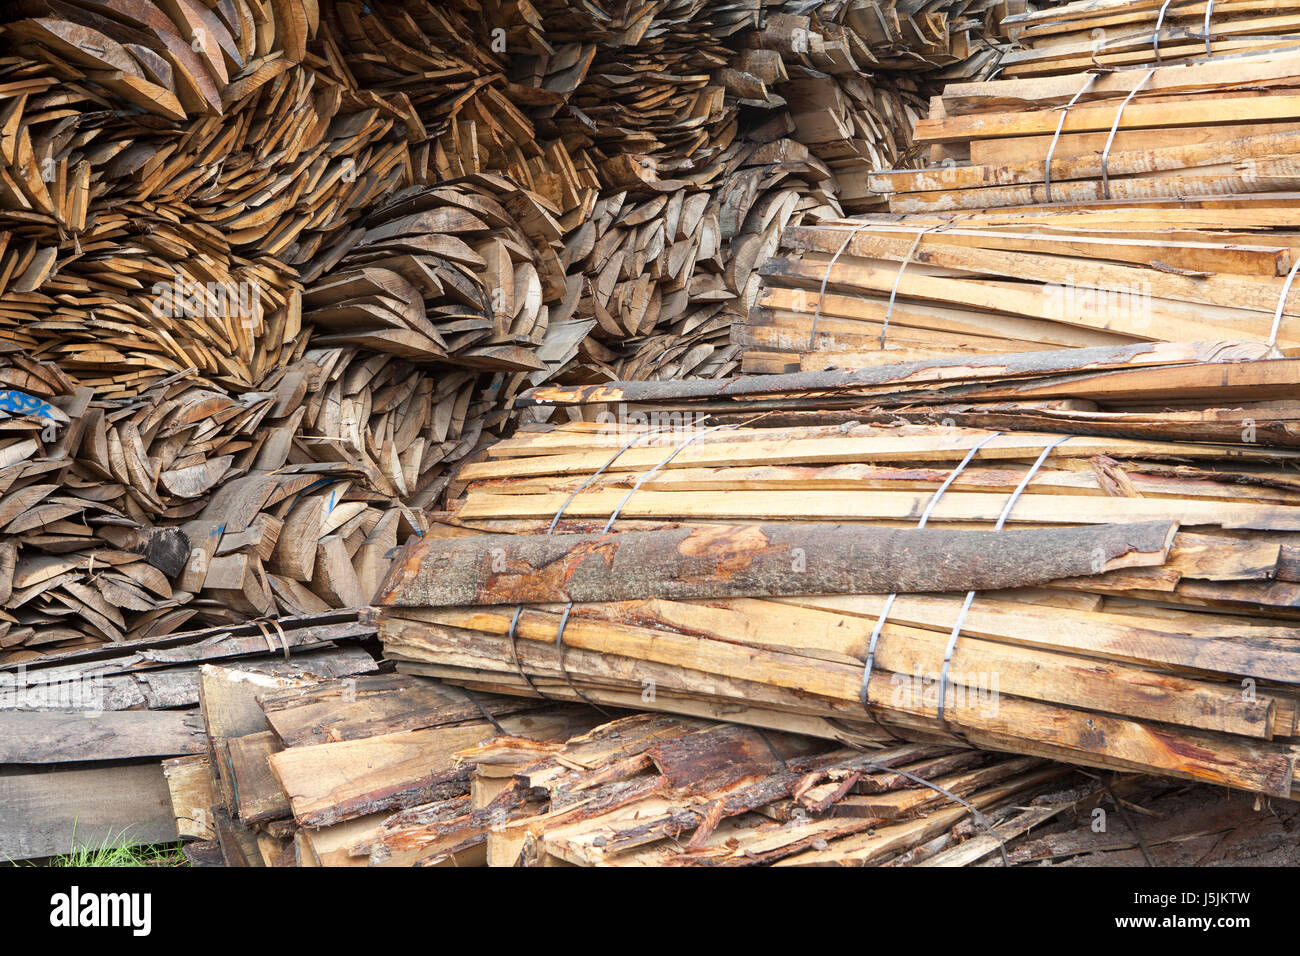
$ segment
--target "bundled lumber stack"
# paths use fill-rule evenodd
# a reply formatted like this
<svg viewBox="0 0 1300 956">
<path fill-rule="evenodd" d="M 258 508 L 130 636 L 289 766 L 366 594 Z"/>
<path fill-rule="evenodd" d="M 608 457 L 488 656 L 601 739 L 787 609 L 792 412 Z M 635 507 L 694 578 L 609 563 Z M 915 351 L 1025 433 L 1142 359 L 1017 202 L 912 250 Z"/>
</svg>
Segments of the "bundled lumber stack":
<svg viewBox="0 0 1300 956">
<path fill-rule="evenodd" d="M 1193 2 L 1154 0 L 1083 0 L 1076 2 L 1010 13 L 1002 19 L 1001 28 L 1017 48 L 1006 52 L 999 64 L 1004 75 L 1015 77 L 1073 73 L 1093 68 L 1118 69 L 1154 62 L 1173 62 L 1292 47 L 1300 40 L 1300 8 L 1288 2 L 1257 3 L 1250 0 L 1221 0 Z"/>
<path fill-rule="evenodd" d="M 1126 201 L 1289 193 L 1295 182 L 1295 92 L 1300 83 L 1300 54 L 1294 45 L 1289 49 L 1180 63 L 1152 62 L 1149 68 L 951 84 L 932 103 L 930 115 L 915 124 L 916 145 L 930 146 L 935 168 L 881 172 L 870 177 L 873 190 L 889 195 L 891 212 L 939 212 L 1054 203 L 1063 208 L 1105 200 Z M 1286 196 L 1261 196 L 1259 201 L 1281 204 Z M 1266 216 L 1259 219 L 1258 228 L 1275 226 Z M 1241 227 L 1225 220 L 1224 231 Z"/>
<path fill-rule="evenodd" d="M 1254 340 L 1289 350 L 1298 346 L 1292 276 L 1297 241 L 1291 227 L 1295 153 L 1300 135 L 1290 121 L 1289 91 L 1300 81 L 1300 53 L 1280 52 L 1116 72 L 950 85 L 928 118 L 917 123 L 917 139 L 945 152 L 941 166 L 872 174 L 872 187 L 889 195 L 892 215 L 807 224 L 786 230 L 780 256 L 763 265 L 764 286 L 746 323 L 735 332 L 749 372 L 777 372 L 960 352 L 976 353 L 1166 341 Z"/>
<path fill-rule="evenodd" d="M 1256 223 L 1285 220 L 1290 199 L 1263 197 L 1198 202 L 1160 201 L 1150 204 L 977 213 L 957 219 L 924 216 L 828 222 L 786 230 L 783 254 L 763 265 L 764 286 L 747 323 L 735 331 L 749 372 L 782 372 L 959 353 L 971 354 L 1119 346 L 1144 342 L 1251 341 L 1289 351 L 1300 345 L 1299 305 L 1288 278 L 1295 259 L 1290 235 L 1257 229 Z M 1246 227 L 1242 232 L 1222 232 L 1236 223 Z"/>
<path fill-rule="evenodd" d="M 869 362 L 868 352 L 953 353 L 1167 341 L 1250 339 L 1295 348 L 1290 274 L 1295 261 L 1292 219 L 1298 138 L 1293 95 L 1300 82 L 1300 56 L 1295 37 L 1261 50 L 1182 56 L 1150 43 L 1114 70 L 1082 62 L 1041 75 L 1016 69 L 1017 54 L 1007 54 L 999 79 L 948 84 L 915 126 L 915 143 L 930 150 L 927 168 L 874 171 L 868 178 L 872 192 L 888 198 L 891 215 L 806 225 L 786 231 L 782 256 L 764 266 L 764 289 L 735 338 L 745 349 L 745 371 L 776 372 Z M 1044 57 L 1066 48 L 1050 31 L 1064 25 L 1130 22 L 1205 13 L 1208 8 L 1131 2 L 1077 3 L 1005 18 L 1004 27 L 1026 22 L 1021 38 Z M 1239 21 L 1216 5 L 1225 26 Z"/>
<path fill-rule="evenodd" d="M 517 435 L 459 474 L 468 487 L 446 519 L 451 537 L 426 536 L 399 560 L 377 603 L 385 652 L 409 670 L 481 688 L 630 707 L 651 686 L 656 708 L 835 738 L 880 722 L 901 736 L 949 734 L 976 746 L 1117 769 L 1149 771 L 1278 795 L 1291 793 L 1296 754 L 1296 531 L 1294 363 L 1243 346 L 1155 346 L 915 363 L 843 373 L 535 391 L 530 399 L 550 404 L 617 403 L 621 416 Z"/>
</svg>

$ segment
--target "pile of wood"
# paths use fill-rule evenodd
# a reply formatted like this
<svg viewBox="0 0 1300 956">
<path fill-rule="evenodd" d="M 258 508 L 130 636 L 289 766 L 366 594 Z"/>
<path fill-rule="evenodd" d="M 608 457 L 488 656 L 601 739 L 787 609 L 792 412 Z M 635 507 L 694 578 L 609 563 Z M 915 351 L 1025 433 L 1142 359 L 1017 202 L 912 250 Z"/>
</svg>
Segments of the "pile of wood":
<svg viewBox="0 0 1300 956">
<path fill-rule="evenodd" d="M 785 41 L 793 50 L 807 55 L 817 69 L 827 73 L 843 72 L 835 67 L 851 63 L 853 72 L 900 71 L 922 72 L 931 77 L 948 80 L 977 75 L 995 66 L 1007 45 L 1003 23 L 1015 22 L 1013 15 L 1029 12 L 1025 0 L 942 0 L 921 5 L 885 0 L 841 0 L 825 3 L 785 0 L 770 4 L 765 30 L 790 38 Z"/>
<path fill-rule="evenodd" d="M 243 866 L 764 866 L 768 865 L 999 866 L 1042 863 L 1106 851 L 1151 863 L 1288 851 L 1290 820 L 1207 788 L 1188 788 L 1140 775 L 1096 775 L 1061 764 L 928 743 L 858 738 L 851 747 L 813 737 L 656 713 L 624 715 L 465 691 L 425 678 L 381 673 L 334 680 L 272 680 L 232 665 L 204 670 L 207 752 L 164 761 L 171 811 L 195 864 Z M 1141 804 L 1180 795 L 1196 802 L 1164 821 Z M 225 761 L 226 770 L 215 774 L 211 760 Z M 1111 812 L 1115 823 L 1097 826 Z"/>
<path fill-rule="evenodd" d="M 888 195 L 892 212 L 911 213 L 1098 202 L 1284 193 L 1294 189 L 1297 126 L 1294 121 L 1296 89 L 1300 84 L 1300 53 L 1293 49 L 1179 63 L 1153 62 L 1147 67 L 1046 77 L 950 84 L 931 103 L 929 116 L 916 122 L 914 134 L 917 147 L 930 146 L 931 169 L 880 172 L 870 178 L 872 190 Z M 1263 218 L 1261 229 L 1274 224 Z"/>
<path fill-rule="evenodd" d="M 659 0 L 646 4 L 439 2 L 385 3 L 243 0 L 227 3 L 30 0 L 6 12 L 0 31 L 0 323 L 8 455 L 0 464 L 0 662 L 158 636 L 199 626 L 359 607 L 371 599 L 397 543 L 426 529 L 421 510 L 439 501 L 457 464 L 514 427 L 516 395 L 549 381 L 583 384 L 629 378 L 715 377 L 736 371 L 738 348 L 729 335 L 759 295 L 759 272 L 785 229 L 839 216 L 867 201 L 868 170 L 906 164 L 923 69 L 965 62 L 972 35 L 988 26 L 994 5 L 948 2 L 923 14 L 870 5 Z"/>
<path fill-rule="evenodd" d="M 471 772 L 453 761 L 453 754 L 501 732 L 532 741 L 557 743 L 593 728 L 602 718 L 588 707 L 539 707 L 532 701 L 467 693 L 435 682 L 381 673 L 328 681 L 306 678 L 269 680 L 250 676 L 238 665 L 204 667 L 201 678 L 205 752 L 172 760 L 165 765 L 174 813 L 181 835 L 213 843 L 192 848 L 196 856 L 211 848 L 229 866 L 366 865 L 352 849 L 378 831 L 395 813 L 431 806 L 448 820 L 471 812 Z M 481 861 L 487 821 L 481 818 L 477 827 L 447 842 L 446 863 L 467 866 Z M 434 848 L 388 862 L 406 866 L 434 853 Z"/>
<path fill-rule="evenodd" d="M 877 745 L 877 749 L 851 749 L 808 737 L 664 715 L 642 714 L 611 721 L 556 747 L 505 736 L 457 754 L 458 764 L 474 766 L 476 788 L 486 800 L 469 825 L 488 823 L 485 851 L 488 865 L 679 866 L 842 865 L 967 865 L 998 853 L 1000 846 L 1066 810 L 1075 795 L 1027 808 L 1029 800 L 1056 794 L 1072 777 L 1072 768 L 1029 758 L 1012 758 L 936 745 Z M 359 846 L 374 864 L 418 849 L 435 850 L 458 826 L 425 807 L 395 815 Z"/>
<path fill-rule="evenodd" d="M 184 841 L 184 854 L 193 865 L 270 866 L 600 865 L 741 866 L 766 865 L 1002 866 L 1058 860 L 1101 851 L 1163 859 L 1166 850 L 1226 853 L 1224 838 L 1268 851 L 1294 842 L 1276 816 L 1238 801 L 1136 827 L 1128 810 L 1173 789 L 1142 776 L 1100 777 L 1037 758 L 1011 757 L 934 742 L 900 743 L 882 730 L 856 736 L 848 743 L 697 718 L 651 713 L 628 714 L 473 692 L 426 678 L 382 672 L 360 648 L 329 644 L 367 633 L 355 621 L 317 619 L 288 624 L 289 660 L 269 655 L 252 629 L 221 635 L 197 633 L 136 646 L 128 656 L 73 659 L 21 673 L 0 672 L 0 805 L 5 815 L 0 848 L 10 860 L 66 853 L 71 847 Z M 131 682 L 166 693 L 174 711 L 127 710 Z M 63 709 L 31 711 L 8 706 L 22 694 L 30 705 L 37 695 Z M 1123 824 L 1097 830 L 1097 815 L 1116 811 Z M 100 709 L 72 691 L 96 688 Z"/>
<path fill-rule="evenodd" d="M 171 808 L 192 860 L 234 866 L 653 865 L 880 864 L 966 865 L 998 854 L 1011 840 L 1097 795 L 1097 785 L 1071 792 L 1072 768 L 1032 758 L 1012 758 L 938 744 L 897 744 L 863 737 L 853 749 L 811 737 L 660 714 L 618 715 L 515 697 L 474 693 L 427 678 L 385 673 L 321 680 L 308 675 L 270 675 L 235 664 L 203 667 L 202 751 L 164 761 Z"/>
<path fill-rule="evenodd" d="M 468 488 L 437 529 L 409 548 L 380 593 L 378 623 L 386 654 L 407 669 L 480 689 L 632 707 L 649 685 L 659 709 L 829 737 L 882 724 L 901 736 L 933 734 L 983 747 L 1109 768 L 1148 771 L 1278 795 L 1290 794 L 1297 756 L 1295 623 L 1297 502 L 1293 359 L 1261 357 L 1258 346 L 1163 346 L 911 363 L 852 372 L 536 391 L 530 400 L 553 404 L 616 403 L 618 415 L 517 435 L 459 473 Z"/>
<path fill-rule="evenodd" d="M 415 377 L 410 365 L 380 353 L 357 369 L 353 349 L 311 352 L 303 362 L 277 373 L 275 391 L 234 397 L 184 376 L 161 382 L 132 398 L 99 398 L 89 386 L 75 386 L 54 366 L 23 361 L 21 352 L 10 353 L 11 401 L 0 516 L 0 662 L 17 662 L 76 648 L 154 637 L 203 623 L 226 623 L 363 606 L 376 590 L 397 543 L 423 526 L 423 518 L 400 502 L 414 489 L 428 458 L 459 444 L 468 408 L 462 405 L 458 422 L 451 408 L 440 425 L 424 426 L 434 394 L 432 383 Z M 410 485 L 393 486 L 386 477 L 409 473 Z M 446 429 L 441 446 L 429 430 Z"/>
<path fill-rule="evenodd" d="M 781 255 L 762 266 L 763 288 L 734 340 L 745 349 L 745 372 L 780 372 L 948 354 L 1116 345 L 1146 341 L 1255 340 L 1290 349 L 1297 347 L 1292 274 L 1298 244 L 1291 224 L 1300 130 L 1294 124 L 1293 94 L 1300 85 L 1300 54 L 1293 48 L 1180 61 L 1176 56 L 1132 68 L 949 84 L 914 129 L 917 147 L 930 146 L 929 167 L 875 171 L 867 178 L 874 193 L 888 198 L 890 214 L 793 226 L 782 236 Z M 1104 4 L 1105 10 L 1150 15 L 1150 4 Z"/>
<path fill-rule="evenodd" d="M 237 659 L 241 676 L 255 686 L 266 687 L 363 675 L 376 670 L 376 660 L 356 643 L 373 635 L 373 628 L 357 623 L 355 612 L 328 615 L 183 632 L 55 653 L 28 662 L 0 664 L 0 847 L 4 859 L 17 860 L 66 854 L 77 848 L 173 842 L 186 833 L 191 821 L 177 822 L 161 758 L 188 756 L 202 760 L 208 745 L 199 705 L 201 668 Z"/>
<path fill-rule="evenodd" d="M 1002 19 L 1001 30 L 1017 47 L 1004 53 L 999 65 L 1003 74 L 1010 77 L 1037 76 L 1076 72 L 1094 68 L 1121 69 L 1151 62 L 1175 62 L 1292 47 L 1300 40 L 1300 7 L 1287 2 L 1261 4 L 1245 0 L 1216 0 L 1210 3 L 1155 0 L 1084 0 L 1011 13 Z"/>
<path fill-rule="evenodd" d="M 924 215 L 829 222 L 786 230 L 782 254 L 763 265 L 764 285 L 748 321 L 734 332 L 737 342 L 749 348 L 744 360 L 747 372 L 780 372 L 944 355 L 1120 346 L 1146 342 L 1249 341 L 1290 350 L 1300 346 L 1299 300 L 1289 277 L 1296 251 L 1288 232 L 1260 229 L 1259 223 L 1286 221 L 1293 198 L 1267 196 L 1183 201 L 978 212 L 957 219 Z"/>
</svg>

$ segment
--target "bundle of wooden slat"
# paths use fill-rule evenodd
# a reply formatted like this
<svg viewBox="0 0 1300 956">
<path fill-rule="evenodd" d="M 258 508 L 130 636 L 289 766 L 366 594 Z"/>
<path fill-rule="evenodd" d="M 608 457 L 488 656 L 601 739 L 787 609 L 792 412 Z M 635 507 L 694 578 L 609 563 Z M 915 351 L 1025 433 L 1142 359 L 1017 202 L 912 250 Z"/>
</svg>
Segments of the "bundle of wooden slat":
<svg viewBox="0 0 1300 956">
<path fill-rule="evenodd" d="M 1027 350 L 1156 341 L 1255 339 L 1290 349 L 1297 347 L 1291 277 L 1296 241 L 1291 225 L 1298 133 L 1289 100 L 1300 79 L 1300 53 L 1284 50 L 1115 71 L 953 84 L 933 100 L 930 117 L 916 123 L 917 144 L 931 144 L 930 168 L 874 172 L 870 187 L 889 198 L 890 216 L 807 224 L 786 230 L 781 256 L 763 266 L 764 287 L 737 336 L 748 372 L 776 372 L 900 359 L 942 352 Z"/>
<path fill-rule="evenodd" d="M 1288 277 L 1295 260 L 1294 236 L 1286 226 L 1295 197 L 1269 194 L 1218 200 L 1048 206 L 947 216 L 872 217 L 790 228 L 784 235 L 783 254 L 762 266 L 764 286 L 748 319 L 735 333 L 749 372 L 774 372 L 896 361 L 948 353 L 990 353 L 1159 342 L 1245 340 L 1274 345 L 1288 353 L 1300 345 L 1299 305 Z"/>
<path fill-rule="evenodd" d="M 618 403 L 605 419 L 517 435 L 459 473 L 468 490 L 446 519 L 449 538 L 429 534 L 399 561 L 379 597 L 378 624 L 386 653 L 414 671 L 477 688 L 628 706 L 649 686 L 661 709 L 831 737 L 881 722 L 900 735 L 950 733 L 977 746 L 1106 767 L 1162 773 L 1268 793 L 1291 793 L 1296 758 L 1295 533 L 1300 530 L 1292 468 L 1294 443 L 1292 359 L 1258 360 L 1248 344 L 1239 352 L 1162 346 L 948 362 L 710 383 L 624 383 L 612 388 L 538 390 L 531 398 L 548 403 Z M 959 401 L 973 424 L 999 409 L 998 429 L 889 423 L 898 408 L 947 419 L 942 394 Z M 1186 407 L 1168 427 L 1153 412 L 1173 396 Z M 1141 438 L 1099 437 L 1130 427 Z M 1066 433 L 1036 430 L 1057 419 Z"/>
<path fill-rule="evenodd" d="M 669 428 L 711 417 L 727 421 L 762 414 L 783 417 L 797 424 L 805 411 L 836 415 L 840 421 L 914 422 L 1039 429 L 1102 437 L 1170 439 L 1192 442 L 1262 442 L 1275 447 L 1294 448 L 1300 438 L 1292 389 L 1297 375 L 1297 359 L 1281 357 L 1260 343 L 1194 342 L 937 357 L 892 364 L 878 359 L 856 370 L 743 377 L 724 382 L 625 383 L 576 389 L 545 388 L 532 391 L 526 400 L 584 411 L 610 432 L 624 425 L 657 423 Z M 619 402 L 619 413 L 593 411 L 595 402 Z"/>
<path fill-rule="evenodd" d="M 929 145 L 937 168 L 880 172 L 870 177 L 871 188 L 889 196 L 892 212 L 934 212 L 1053 203 L 1072 203 L 1287 192 L 1295 185 L 1295 88 L 1300 85 L 1300 55 L 1294 49 L 1174 64 L 1152 63 L 1149 68 L 1026 79 L 1006 79 L 949 85 L 914 128 L 917 146 Z"/>
<path fill-rule="evenodd" d="M 1092 68 L 1117 69 L 1153 61 L 1173 62 L 1295 46 L 1300 37 L 1300 6 L 1286 2 L 1259 3 L 1252 0 L 1217 0 L 1210 2 L 1147 0 L 1084 0 L 1008 15 L 1002 19 L 1002 30 L 1020 48 L 1007 52 L 999 63 L 1004 75 L 1015 77 L 1071 73 Z"/>
</svg>

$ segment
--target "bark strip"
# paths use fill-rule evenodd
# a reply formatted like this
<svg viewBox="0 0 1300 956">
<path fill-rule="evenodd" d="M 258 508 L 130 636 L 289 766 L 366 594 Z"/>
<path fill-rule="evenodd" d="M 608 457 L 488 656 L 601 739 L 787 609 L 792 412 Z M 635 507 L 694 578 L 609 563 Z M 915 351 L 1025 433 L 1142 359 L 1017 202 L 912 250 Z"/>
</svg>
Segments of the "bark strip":
<svg viewBox="0 0 1300 956">
<path fill-rule="evenodd" d="M 499 604 L 613 601 L 659 598 L 759 597 L 816 594 L 965 591 L 1031 586 L 1062 578 L 1093 575 L 1117 568 L 1162 565 L 1177 525 L 1166 521 L 1071 528 L 990 531 L 896 530 L 849 524 L 760 524 L 587 535 L 520 536 L 502 535 L 416 541 L 394 567 L 377 600 L 378 605 L 416 607 L 478 606 Z"/>
</svg>

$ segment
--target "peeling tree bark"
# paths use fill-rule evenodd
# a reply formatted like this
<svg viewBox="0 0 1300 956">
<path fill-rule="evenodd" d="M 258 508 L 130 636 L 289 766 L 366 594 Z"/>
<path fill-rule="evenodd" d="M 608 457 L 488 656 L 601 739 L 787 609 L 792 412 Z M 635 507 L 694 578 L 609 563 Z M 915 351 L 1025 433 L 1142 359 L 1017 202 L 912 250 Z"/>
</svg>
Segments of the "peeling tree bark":
<svg viewBox="0 0 1300 956">
<path fill-rule="evenodd" d="M 416 541 L 395 566 L 376 601 L 378 605 L 416 607 L 634 600 L 655 597 L 672 599 L 820 594 L 961 591 L 1022 587 L 1124 567 L 1162 565 L 1177 525 L 1167 521 L 1136 524 L 1007 531 L 896 530 L 844 524 L 744 525 L 588 535 L 521 536 L 504 535 Z"/>
</svg>

